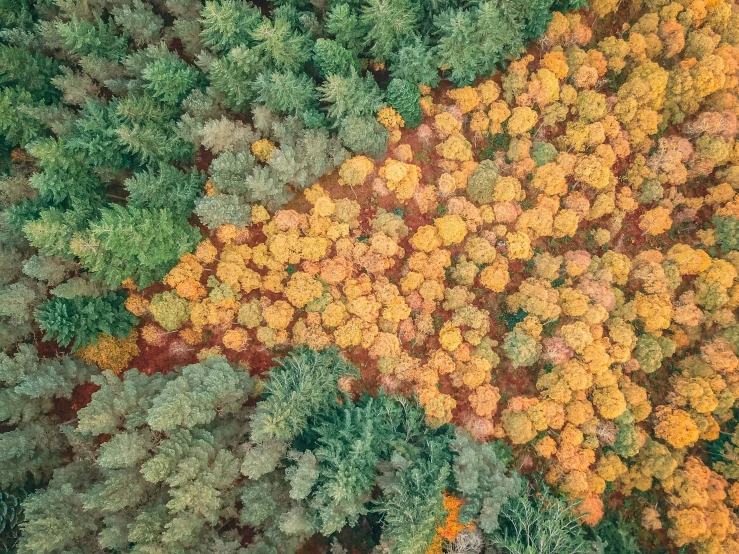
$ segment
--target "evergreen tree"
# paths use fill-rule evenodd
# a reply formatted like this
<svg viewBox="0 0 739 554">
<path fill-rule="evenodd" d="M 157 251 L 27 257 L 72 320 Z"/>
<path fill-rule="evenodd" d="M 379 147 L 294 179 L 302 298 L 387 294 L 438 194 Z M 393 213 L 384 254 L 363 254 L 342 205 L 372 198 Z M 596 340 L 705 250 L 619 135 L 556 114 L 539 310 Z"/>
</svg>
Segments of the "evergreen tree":
<svg viewBox="0 0 739 554">
<path fill-rule="evenodd" d="M 420 94 L 418 90 L 418 86 L 409 81 L 393 78 L 387 87 L 386 94 L 387 102 L 402 116 L 406 128 L 415 128 L 422 123 L 422 112 L 420 104 Z"/>
<path fill-rule="evenodd" d="M 201 37 L 204 45 L 217 53 L 224 53 L 235 47 L 250 46 L 254 44 L 251 34 L 262 21 L 262 15 L 256 7 L 247 2 L 236 0 L 224 0 L 220 1 L 206 1 L 201 13 L 202 29 Z"/>
<path fill-rule="evenodd" d="M 369 116 L 374 117 L 376 113 L 384 104 L 383 95 L 372 75 L 367 75 L 363 78 L 357 72 L 352 70 L 348 76 L 334 75 L 329 75 L 324 84 L 317 88 L 321 95 L 321 101 L 327 105 L 326 110 L 330 120 L 337 126 L 344 118 Z"/>
<path fill-rule="evenodd" d="M 71 299 L 56 297 L 43 303 L 36 311 L 36 317 L 40 327 L 46 332 L 45 339 L 54 339 L 61 345 L 66 346 L 72 343 L 74 351 L 91 343 L 96 344 L 100 333 L 120 337 L 127 336 L 138 319 L 124 307 L 125 294 L 118 292 L 112 292 L 103 297 L 78 297 Z"/>
<path fill-rule="evenodd" d="M 108 166 L 116 170 L 131 167 L 132 163 L 132 158 L 123 151 L 117 128 L 123 122 L 116 112 L 117 102 L 115 101 L 109 104 L 88 99 L 75 123 L 75 129 L 65 137 L 65 143 L 69 150 L 80 156 L 91 166 Z"/>
<path fill-rule="evenodd" d="M 82 267 L 95 273 L 97 278 L 112 286 L 118 286 L 124 279 L 131 278 L 140 286 L 144 287 L 162 278 L 184 253 L 190 251 L 200 239 L 200 231 L 185 221 L 176 221 L 169 209 L 151 209 L 115 205 L 101 211 L 100 219 L 91 223 L 88 229 L 76 235 L 72 241 L 71 249 L 80 260 Z"/>
<path fill-rule="evenodd" d="M 86 382 L 97 369 L 93 366 L 89 366 L 78 360 L 64 356 L 55 360 L 41 360 L 33 345 L 21 344 L 13 357 L 0 353 L 0 422 L 9 428 L 0 434 L 0 486 L 4 491 L 23 486 L 31 474 L 38 483 L 50 478 L 52 471 L 62 463 L 64 452 L 69 446 L 58 426 L 60 422 L 54 414 L 54 399 L 70 398 L 76 386 Z"/>
<path fill-rule="evenodd" d="M 367 27 L 360 19 L 359 14 L 352 7 L 349 3 L 332 3 L 330 9 L 327 14 L 325 24 L 326 31 L 335 37 L 335 40 L 351 52 L 357 55 L 363 50 L 367 32 Z"/>
<path fill-rule="evenodd" d="M 232 224 L 238 226 L 245 226 L 249 224 L 251 213 L 251 205 L 247 204 L 241 197 L 228 194 L 220 194 L 213 196 L 203 196 L 196 201 L 194 212 L 205 226 L 209 229 L 214 230 L 220 226 L 226 224 Z"/>
<path fill-rule="evenodd" d="M 155 61 L 147 65 L 143 71 L 142 76 L 145 83 L 144 88 L 155 98 L 167 104 L 178 105 L 198 83 L 199 73 L 177 56 L 173 55 Z"/>
<path fill-rule="evenodd" d="M 436 49 L 439 66 L 449 68 L 449 76 L 456 85 L 461 86 L 471 84 L 477 76 L 489 73 L 510 54 L 518 51 L 523 44 L 523 31 L 525 22 L 519 15 L 507 10 L 495 0 L 488 0 L 468 9 L 457 8 L 444 11 L 435 18 L 434 23 L 438 41 Z"/>
<path fill-rule="evenodd" d="M 338 42 L 334 40 L 320 38 L 316 42 L 313 49 L 313 62 L 321 77 L 325 78 L 329 75 L 349 75 L 353 67 L 356 72 L 359 68 L 355 55 L 348 49 L 343 46 Z"/>
<path fill-rule="evenodd" d="M 125 181 L 124 185 L 129 194 L 128 201 L 130 206 L 156 209 L 169 208 L 175 216 L 186 218 L 193 209 L 195 199 L 205 183 L 206 179 L 204 175 L 195 171 L 185 173 L 170 165 L 163 165 L 156 171 L 151 169 L 136 173 L 130 178 Z"/>
<path fill-rule="evenodd" d="M 421 83 L 431 87 L 437 87 L 439 80 L 439 73 L 434 54 L 430 44 L 427 39 L 414 36 L 402 44 L 390 57 L 390 71 L 393 78 L 402 79 L 415 84 Z"/>
<path fill-rule="evenodd" d="M 366 28 L 365 43 L 371 56 L 378 61 L 386 61 L 392 53 L 397 50 L 403 41 L 414 34 L 415 28 L 419 25 L 421 15 L 418 9 L 418 5 L 410 0 L 367 0 L 361 10 L 360 21 Z"/>
<path fill-rule="evenodd" d="M 317 105 L 318 95 L 313 81 L 306 73 L 280 72 L 261 73 L 255 81 L 254 86 L 257 101 L 263 104 L 272 111 L 285 114 L 299 115 Z"/>
</svg>

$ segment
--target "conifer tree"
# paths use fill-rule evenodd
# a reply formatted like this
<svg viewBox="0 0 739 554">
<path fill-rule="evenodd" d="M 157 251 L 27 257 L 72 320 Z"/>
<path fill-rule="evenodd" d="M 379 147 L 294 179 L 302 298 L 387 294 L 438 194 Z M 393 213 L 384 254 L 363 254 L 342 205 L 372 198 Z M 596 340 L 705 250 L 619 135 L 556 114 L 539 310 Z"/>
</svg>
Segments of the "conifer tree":
<svg viewBox="0 0 739 554">
<path fill-rule="evenodd" d="M 190 251 L 200 239 L 199 230 L 191 226 L 185 221 L 177 221 L 168 209 L 156 209 L 115 206 L 101 210 L 100 220 L 91 223 L 88 229 L 76 235 L 72 241 L 71 248 L 83 267 L 95 273 L 97 278 L 112 286 L 118 285 L 127 278 L 131 278 L 140 286 L 147 286 L 154 281 L 162 278 L 184 253 Z"/>
<path fill-rule="evenodd" d="M 47 339 L 54 339 L 61 345 L 66 346 L 72 344 L 75 351 L 91 343 L 97 344 L 98 335 L 102 333 L 118 337 L 126 337 L 138 320 L 124 306 L 125 294 L 118 292 L 112 292 L 103 297 L 78 297 L 71 299 L 56 297 L 43 303 L 36 311 L 36 318 Z"/>
</svg>

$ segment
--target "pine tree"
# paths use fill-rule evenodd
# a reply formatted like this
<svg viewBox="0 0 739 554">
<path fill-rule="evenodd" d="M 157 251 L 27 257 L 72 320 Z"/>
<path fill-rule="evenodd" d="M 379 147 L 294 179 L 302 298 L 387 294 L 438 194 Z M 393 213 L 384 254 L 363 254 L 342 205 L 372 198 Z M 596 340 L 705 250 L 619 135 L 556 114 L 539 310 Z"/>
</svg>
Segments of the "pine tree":
<svg viewBox="0 0 739 554">
<path fill-rule="evenodd" d="M 254 83 L 254 89 L 256 93 L 256 100 L 272 111 L 285 114 L 299 115 L 317 105 L 318 95 L 313 81 L 306 73 L 276 72 L 263 73 L 258 76 Z"/>
<path fill-rule="evenodd" d="M 481 444 L 475 442 L 469 434 L 458 431 L 450 446 L 456 454 L 453 467 L 455 488 L 465 502 L 460 511 L 460 522 L 467 523 L 474 520 L 483 532 L 490 534 L 498 530 L 498 517 L 501 510 L 511 498 L 521 495 L 523 484 L 519 476 L 508 471 L 506 467 L 512 460 L 512 456 L 503 443 L 496 442 Z"/>
<path fill-rule="evenodd" d="M 255 44 L 254 49 L 265 62 L 268 68 L 281 72 L 299 72 L 305 62 L 309 60 L 312 48 L 312 42 L 308 36 L 296 30 L 289 18 L 276 15 L 273 20 L 264 20 L 251 33 L 251 37 Z"/>
<path fill-rule="evenodd" d="M 471 84 L 477 76 L 491 73 L 497 64 L 501 62 L 511 53 L 518 51 L 523 43 L 523 31 L 524 21 L 518 17 L 513 17 L 493 0 L 488 0 L 468 9 L 449 9 L 439 14 L 434 21 L 435 31 L 439 38 L 436 50 L 439 66 L 450 68 L 449 75 L 452 81 L 459 86 Z"/>
<path fill-rule="evenodd" d="M 365 43 L 368 47 L 369 54 L 377 61 L 385 61 L 397 50 L 404 40 L 413 35 L 416 28 L 419 24 L 421 15 L 416 4 L 408 0 L 368 0 L 361 10 L 360 22 L 367 28 Z"/>
<path fill-rule="evenodd" d="M 29 182 L 32 187 L 39 191 L 40 201 L 58 205 L 76 201 L 85 201 L 99 192 L 102 186 L 100 180 L 91 172 L 82 155 L 71 152 L 65 141 L 49 138 L 35 142 L 28 147 L 29 153 L 36 158 L 38 165 L 44 170 L 33 175 Z"/>
<path fill-rule="evenodd" d="M 439 81 L 438 68 L 435 63 L 435 56 L 428 40 L 415 36 L 404 42 L 390 57 L 390 71 L 393 78 L 402 79 L 415 84 L 421 83 L 431 87 L 436 87 Z"/>
<path fill-rule="evenodd" d="M 18 347 L 18 352 L 12 356 L 0 353 L 0 422 L 11 428 L 0 434 L 0 486 L 5 490 L 24 486 L 30 474 L 38 483 L 48 479 L 55 468 L 61 465 L 64 452 L 68 447 L 68 443 L 60 431 L 58 418 L 54 414 L 54 398 L 70 398 L 76 386 L 86 382 L 97 369 L 82 362 L 65 356 L 55 360 L 41 360 L 33 345 L 23 344 Z"/>
<path fill-rule="evenodd" d="M 325 78 L 329 75 L 349 75 L 353 67 L 356 72 L 359 68 L 355 55 L 349 50 L 334 40 L 320 38 L 316 42 L 313 48 L 313 62 L 320 75 Z"/>
<path fill-rule="evenodd" d="M 121 118 L 116 114 L 117 101 L 107 104 L 88 99 L 75 123 L 75 128 L 72 133 L 65 137 L 65 145 L 72 152 L 82 157 L 91 166 L 108 166 L 116 170 L 131 167 L 132 163 L 132 157 L 123 151 L 117 129 L 122 123 Z"/>
<path fill-rule="evenodd" d="M 387 102 L 402 116 L 406 128 L 416 128 L 421 124 L 422 118 L 422 112 L 420 104 L 420 94 L 417 86 L 411 82 L 396 78 L 393 78 L 388 85 L 386 92 Z"/>
<path fill-rule="evenodd" d="M 382 92 L 372 76 L 368 75 L 363 78 L 354 70 L 348 76 L 334 75 L 329 75 L 324 84 L 317 88 L 321 95 L 321 100 L 326 105 L 326 110 L 330 120 L 337 126 L 344 119 L 351 116 L 356 117 L 370 116 L 374 117 L 377 112 L 384 104 Z"/>
<path fill-rule="evenodd" d="M 263 20 L 262 16 L 258 9 L 249 3 L 237 0 L 206 1 L 201 13 L 203 29 L 201 35 L 204 45 L 217 53 L 224 53 L 235 47 L 250 46 L 254 44 L 251 34 Z"/>
<path fill-rule="evenodd" d="M 160 37 L 164 23 L 163 19 L 160 14 L 155 13 L 150 5 L 144 3 L 140 0 L 133 0 L 131 5 L 124 5 L 114 7 L 111 12 L 115 21 L 116 25 L 120 26 L 125 34 L 130 36 L 136 46 L 140 48 L 148 45 L 157 42 Z"/>
<path fill-rule="evenodd" d="M 141 208 L 152 208 L 156 209 L 169 208 L 176 217 L 187 217 L 194 207 L 194 200 L 206 182 L 205 176 L 195 170 L 185 173 L 170 165 L 163 165 L 156 171 L 151 169 L 136 173 L 130 178 L 125 181 L 124 186 L 129 193 L 128 200 L 129 205 Z"/>
<path fill-rule="evenodd" d="M 196 201 L 194 212 L 205 226 L 213 230 L 224 224 L 231 224 L 241 227 L 249 224 L 251 215 L 251 205 L 247 204 L 241 197 L 235 195 L 225 194 L 220 194 L 213 196 L 203 196 Z"/>
<path fill-rule="evenodd" d="M 363 49 L 368 30 L 365 24 L 361 21 L 358 13 L 352 7 L 349 3 L 332 3 L 326 17 L 325 27 L 327 32 L 334 36 L 335 40 L 355 55 L 359 55 Z"/>
<path fill-rule="evenodd" d="M 144 68 L 142 76 L 145 83 L 144 88 L 155 98 L 167 104 L 178 105 L 190 92 L 197 84 L 199 79 L 199 73 L 194 69 L 176 56 L 172 55 L 155 61 L 149 64 Z"/>
<path fill-rule="evenodd" d="M 61 345 L 66 346 L 72 344 L 75 351 L 91 343 L 96 345 L 98 337 L 101 333 L 118 337 L 127 336 L 138 319 L 124 308 L 125 294 L 118 292 L 112 292 L 103 297 L 78 297 L 71 299 L 56 297 L 43 303 L 36 311 L 36 317 L 40 327 L 45 331 L 45 340 L 54 339 Z"/>
<path fill-rule="evenodd" d="M 162 278 L 184 253 L 190 251 L 200 239 L 200 231 L 183 220 L 176 221 L 169 209 L 149 209 L 116 205 L 102 210 L 100 219 L 91 223 L 88 229 L 76 235 L 70 247 L 80 260 L 82 267 L 95 273 L 97 278 L 112 286 L 118 286 L 124 279 L 131 278 L 140 286 L 144 287 Z"/>
<path fill-rule="evenodd" d="M 114 25 L 103 21 L 97 13 L 94 17 L 94 23 L 74 16 L 67 23 L 58 18 L 54 23 L 54 28 L 61 40 L 62 47 L 71 55 L 79 58 L 89 55 L 95 55 L 111 61 L 118 61 L 123 59 L 128 51 L 125 37 L 116 35 Z"/>
</svg>

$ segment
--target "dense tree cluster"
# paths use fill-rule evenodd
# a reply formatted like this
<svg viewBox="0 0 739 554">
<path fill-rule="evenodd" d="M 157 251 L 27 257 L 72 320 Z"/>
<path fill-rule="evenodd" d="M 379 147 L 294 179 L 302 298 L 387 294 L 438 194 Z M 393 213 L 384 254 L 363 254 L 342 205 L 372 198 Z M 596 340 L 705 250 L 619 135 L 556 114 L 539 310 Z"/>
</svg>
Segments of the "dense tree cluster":
<svg viewBox="0 0 739 554">
<path fill-rule="evenodd" d="M 739 142 L 739 9 L 732 0 L 607 0 L 577 1 L 426 3 L 409 0 L 313 3 L 297 0 L 261 7 L 236 0 L 36 2 L 0 1 L 0 435 L 0 547 L 27 553 L 96 552 L 364 552 L 405 554 L 678 552 L 716 554 L 739 552 Z"/>
<path fill-rule="evenodd" d="M 91 376 L 98 388 L 88 405 L 78 411 L 76 423 L 65 427 L 64 445 L 74 451 L 73 461 L 56 469 L 47 488 L 27 497 L 18 552 L 40 554 L 63 552 L 177 552 L 290 553 L 315 534 L 330 537 L 360 521 L 383 521 L 378 551 L 424 554 L 434 541 L 453 543 L 479 515 L 485 536 L 512 552 L 538 542 L 561 541 L 579 552 L 595 552 L 596 542 L 588 541 L 565 504 L 551 497 L 533 501 L 522 491 L 522 477 L 505 467 L 510 457 L 502 443 L 477 444 L 467 433 L 447 427 L 433 431 L 425 427 L 422 409 L 400 397 L 362 395 L 356 399 L 339 389 L 340 378 L 353 378 L 358 372 L 333 350 L 316 351 L 296 349 L 261 382 L 262 398 L 254 407 L 249 401 L 258 384 L 246 368 L 215 355 L 168 373 L 148 376 L 132 368 L 120 379 L 111 372 Z M 71 384 L 83 374 L 55 365 L 41 367 L 15 385 L 14 394 L 38 395 L 31 383 L 43 376 L 64 374 Z M 258 532 L 247 547 L 241 547 L 239 528 L 247 525 Z M 549 524 L 527 522 L 536 511 Z M 520 534 L 521 521 L 532 527 L 531 533 Z M 9 371 L 22 360 L 3 360 Z"/>
</svg>

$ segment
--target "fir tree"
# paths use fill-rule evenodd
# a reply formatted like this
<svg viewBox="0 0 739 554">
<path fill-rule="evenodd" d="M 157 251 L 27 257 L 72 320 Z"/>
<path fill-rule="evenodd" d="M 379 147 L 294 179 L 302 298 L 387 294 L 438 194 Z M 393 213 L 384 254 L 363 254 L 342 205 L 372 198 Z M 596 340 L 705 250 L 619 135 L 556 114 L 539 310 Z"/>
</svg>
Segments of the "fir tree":
<svg viewBox="0 0 739 554">
<path fill-rule="evenodd" d="M 111 23 L 105 23 L 97 13 L 94 17 L 94 23 L 74 16 L 67 22 L 57 19 L 54 23 L 54 28 L 58 34 L 63 48 L 73 56 L 80 58 L 89 55 L 95 55 L 111 61 L 123 60 L 127 52 L 126 38 L 115 33 L 115 26 Z"/>
<path fill-rule="evenodd" d="M 417 85 L 405 80 L 393 78 L 387 87 L 386 94 L 387 102 L 402 116 L 406 128 L 415 128 L 422 123 L 422 112 L 420 104 L 420 95 Z"/>
<path fill-rule="evenodd" d="M 428 40 L 415 36 L 404 42 L 390 57 L 390 71 L 393 78 L 402 79 L 415 84 L 421 83 L 431 87 L 437 87 L 439 80 L 438 68 L 435 63 L 434 53 Z"/>
<path fill-rule="evenodd" d="M 356 72 L 359 68 L 355 55 L 348 49 L 342 46 L 338 41 L 320 38 L 316 42 L 313 49 L 313 62 L 320 75 L 325 78 L 329 75 L 349 75 L 353 67 Z"/>
<path fill-rule="evenodd" d="M 91 343 L 97 344 L 98 335 L 102 333 L 118 337 L 127 336 L 138 319 L 124 308 L 125 294 L 119 293 L 110 293 L 103 297 L 78 297 L 71 300 L 57 297 L 47 301 L 36 310 L 36 317 L 39 325 L 45 332 L 45 339 L 54 339 L 61 345 L 66 346 L 72 344 L 74 351 Z"/>
<path fill-rule="evenodd" d="M 206 1 L 201 13 L 202 29 L 201 37 L 205 46 L 218 53 L 224 53 L 235 47 L 244 46 L 250 46 L 255 44 L 250 35 L 262 21 L 262 16 L 258 9 L 249 3 L 235 0 Z"/>
<path fill-rule="evenodd" d="M 368 75 L 363 78 L 356 71 L 352 71 L 348 76 L 335 75 L 328 76 L 324 84 L 317 88 L 321 95 L 321 101 L 326 105 L 326 110 L 330 120 L 337 124 L 347 117 L 358 117 L 369 116 L 374 117 L 376 113 L 384 104 L 382 92 L 372 76 Z"/>
<path fill-rule="evenodd" d="M 102 210 L 100 220 L 91 223 L 87 230 L 74 237 L 71 247 L 83 267 L 95 273 L 97 278 L 112 286 L 118 285 L 127 278 L 132 278 L 140 286 L 144 287 L 164 276 L 184 253 L 190 251 L 200 239 L 200 232 L 185 221 L 176 221 L 169 209 L 155 209 L 115 206 Z"/>
<path fill-rule="evenodd" d="M 142 76 L 145 83 L 144 87 L 154 98 L 171 105 L 178 105 L 197 84 L 199 75 L 197 71 L 176 56 L 169 57 L 157 60 L 149 64 L 144 68 Z"/>
<path fill-rule="evenodd" d="M 194 212 L 205 226 L 213 230 L 224 224 L 232 224 L 238 226 L 245 226 L 249 224 L 251 213 L 251 205 L 247 204 L 241 197 L 228 194 L 220 194 L 213 196 L 203 196 L 196 201 Z"/>
<path fill-rule="evenodd" d="M 409 0 L 367 0 L 361 11 L 360 21 L 366 27 L 365 44 L 367 45 L 369 54 L 376 60 L 383 61 L 387 60 L 393 52 L 397 50 L 404 40 L 413 35 L 416 27 L 419 23 L 421 15 L 416 4 Z"/>
<path fill-rule="evenodd" d="M 318 95 L 313 81 L 306 73 L 295 73 L 289 72 L 272 72 L 260 74 L 255 81 L 254 86 L 256 93 L 256 100 L 274 112 L 295 115 L 299 115 L 317 105 Z"/>
<path fill-rule="evenodd" d="M 169 208 L 176 217 L 187 217 L 194 207 L 194 201 L 206 180 L 205 176 L 195 171 L 185 173 L 170 165 L 163 165 L 156 171 L 150 169 L 135 174 L 124 182 L 124 186 L 129 193 L 128 200 L 129 205 L 142 208 L 152 208 L 156 209 Z"/>
<path fill-rule="evenodd" d="M 116 25 L 120 26 L 125 34 L 129 36 L 136 46 L 140 48 L 148 45 L 157 42 L 160 37 L 164 23 L 163 19 L 160 14 L 155 13 L 150 5 L 144 3 L 140 0 L 133 0 L 130 5 L 115 6 L 111 12 L 115 21 Z"/>
<path fill-rule="evenodd" d="M 334 36 L 335 40 L 351 52 L 357 55 L 363 50 L 366 37 L 367 29 L 366 25 L 361 21 L 358 13 L 352 7 L 349 3 L 332 3 L 326 17 L 325 27 L 327 32 Z"/>
</svg>

